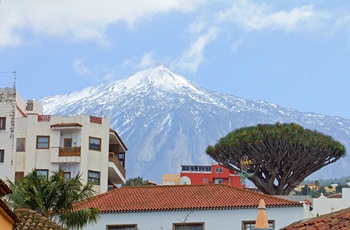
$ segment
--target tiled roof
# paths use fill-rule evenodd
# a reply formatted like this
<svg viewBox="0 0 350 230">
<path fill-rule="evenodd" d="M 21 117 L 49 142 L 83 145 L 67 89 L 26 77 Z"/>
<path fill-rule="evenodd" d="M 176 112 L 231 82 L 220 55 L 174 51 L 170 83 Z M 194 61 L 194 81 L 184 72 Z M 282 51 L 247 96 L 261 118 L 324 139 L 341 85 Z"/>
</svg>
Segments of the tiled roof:
<svg viewBox="0 0 350 230">
<path fill-rule="evenodd" d="M 16 223 L 14 230 L 20 230 L 24 229 L 31 230 L 41 230 L 45 229 L 50 230 L 67 230 L 50 219 L 49 219 L 34 211 L 28 209 L 20 208 L 22 209 L 17 209 L 15 212 L 19 219 Z"/>
<path fill-rule="evenodd" d="M 342 194 L 340 193 L 336 194 L 333 194 L 326 197 L 328 198 L 342 198 Z"/>
<path fill-rule="evenodd" d="M 346 230 L 350 229 L 350 208 L 348 208 L 339 211 L 313 218 L 296 222 L 286 227 L 280 229 L 283 230 L 326 230 L 330 229 L 335 230 Z"/>
<path fill-rule="evenodd" d="M 5 202 L 0 199 L 0 209 L 2 209 L 5 213 L 5 214 L 10 222 L 14 222 L 17 221 L 17 217 L 7 205 Z M 8 186 L 1 178 L 0 180 L 0 197 L 5 195 L 8 194 L 12 193 L 11 189 Z"/>
<path fill-rule="evenodd" d="M 0 180 L 0 195 L 4 196 L 5 195 L 11 193 L 12 193 L 12 192 L 6 183 L 1 179 Z"/>
<path fill-rule="evenodd" d="M 82 125 L 78 123 L 57 123 L 59 124 L 54 124 L 50 126 L 51 128 L 54 127 L 73 127 L 77 126 L 78 127 L 82 127 Z"/>
<path fill-rule="evenodd" d="M 2 209 L 6 214 L 9 221 L 13 223 L 17 221 L 17 217 L 7 205 L 0 199 L 0 209 Z"/>
<path fill-rule="evenodd" d="M 234 209 L 257 208 L 259 203 L 260 199 L 264 199 L 267 207 L 302 207 L 300 203 L 283 199 L 230 186 L 221 184 L 208 184 L 204 185 L 186 185 L 152 186 L 140 186 L 130 187 L 124 186 L 96 196 L 82 204 L 76 205 L 77 209 L 92 207 L 98 208 L 101 213 L 141 212 L 160 211 L 195 210 L 224 209 Z"/>
</svg>

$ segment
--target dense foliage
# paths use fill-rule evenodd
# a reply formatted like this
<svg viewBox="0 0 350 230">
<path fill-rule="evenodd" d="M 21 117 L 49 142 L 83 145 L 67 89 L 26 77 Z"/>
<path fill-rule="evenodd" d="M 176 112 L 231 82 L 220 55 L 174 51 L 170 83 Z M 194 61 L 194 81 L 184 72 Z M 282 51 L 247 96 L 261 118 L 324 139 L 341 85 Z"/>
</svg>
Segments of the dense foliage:
<svg viewBox="0 0 350 230">
<path fill-rule="evenodd" d="M 69 229 L 80 229 L 90 223 L 96 223 L 99 217 L 97 209 L 91 208 L 80 210 L 74 210 L 73 205 L 82 200 L 91 198 L 95 193 L 93 189 L 93 184 L 89 183 L 83 185 L 80 180 L 81 174 L 69 179 L 64 179 L 62 171 L 53 173 L 50 178 L 40 175 L 34 170 L 20 180 L 16 180 L 15 183 L 9 181 L 12 194 L 6 195 L 10 205 L 15 209 L 18 208 L 26 208 L 37 212 Z"/>
<path fill-rule="evenodd" d="M 143 178 L 141 177 L 134 177 L 136 178 L 131 178 L 126 181 L 124 185 L 123 183 L 123 186 L 144 186 L 149 184 L 149 181 L 147 180 L 143 180 Z"/>
<path fill-rule="evenodd" d="M 294 123 L 288 124 L 278 124 L 260 124 L 256 126 L 248 127 L 235 130 L 219 140 L 214 146 L 208 146 L 206 153 L 223 165 L 229 168 L 234 169 L 247 174 L 249 179 L 263 192 L 267 194 L 286 195 L 291 191 L 308 176 L 314 172 L 327 165 L 336 161 L 345 155 L 345 147 L 340 143 L 331 137 L 318 132 L 306 129 Z M 241 163 L 241 159 L 252 159 L 254 164 L 247 165 L 242 170 Z"/>
</svg>

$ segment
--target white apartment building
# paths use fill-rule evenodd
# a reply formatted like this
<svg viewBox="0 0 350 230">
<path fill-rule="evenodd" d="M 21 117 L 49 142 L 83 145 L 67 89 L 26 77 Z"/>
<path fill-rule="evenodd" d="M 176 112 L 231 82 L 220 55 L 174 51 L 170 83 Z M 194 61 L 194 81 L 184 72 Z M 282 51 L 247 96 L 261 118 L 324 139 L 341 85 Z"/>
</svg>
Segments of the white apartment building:
<svg viewBox="0 0 350 230">
<path fill-rule="evenodd" d="M 14 174 L 13 167 L 14 150 L 15 130 L 15 119 L 19 117 L 25 117 L 26 115 L 25 111 L 26 107 L 26 103 L 17 93 L 15 89 L 11 88 L 0 88 L 0 178 L 5 181 L 8 178 L 12 179 Z M 41 104 L 33 102 L 32 113 L 40 113 L 42 110 Z"/>
<path fill-rule="evenodd" d="M 95 189 L 98 194 L 105 192 L 111 187 L 125 182 L 125 155 L 127 148 L 117 133 L 110 128 L 110 119 L 85 115 L 81 115 L 72 117 L 67 117 L 48 115 L 43 115 L 41 106 L 38 102 L 30 100 L 26 103 L 13 89 L 5 88 L 7 89 L 0 89 L 0 122 L 5 123 L 4 129 L 0 129 L 0 161 L 3 160 L 0 164 L 0 178 L 4 179 L 8 178 L 13 179 L 22 177 L 27 173 L 34 169 L 45 176 L 49 176 L 52 171 L 64 170 L 64 176 L 68 178 L 81 173 L 83 182 L 91 181 L 96 184 Z"/>
</svg>

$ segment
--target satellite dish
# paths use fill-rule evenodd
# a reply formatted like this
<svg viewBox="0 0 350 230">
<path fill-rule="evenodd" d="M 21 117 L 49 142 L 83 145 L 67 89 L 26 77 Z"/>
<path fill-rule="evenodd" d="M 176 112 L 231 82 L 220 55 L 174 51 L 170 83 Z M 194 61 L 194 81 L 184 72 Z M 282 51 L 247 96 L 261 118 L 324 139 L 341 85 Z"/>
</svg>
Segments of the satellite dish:
<svg viewBox="0 0 350 230">
<path fill-rule="evenodd" d="M 182 176 L 179 181 L 179 185 L 190 185 L 191 183 L 191 182 L 190 178 L 186 176 Z"/>
</svg>

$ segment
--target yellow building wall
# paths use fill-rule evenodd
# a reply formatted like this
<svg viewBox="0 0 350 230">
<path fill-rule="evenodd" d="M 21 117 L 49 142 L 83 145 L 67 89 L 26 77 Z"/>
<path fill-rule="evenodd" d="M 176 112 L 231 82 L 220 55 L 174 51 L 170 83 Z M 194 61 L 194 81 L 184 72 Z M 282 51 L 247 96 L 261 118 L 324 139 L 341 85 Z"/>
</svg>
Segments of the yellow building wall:
<svg viewBox="0 0 350 230">
<path fill-rule="evenodd" d="M 13 230 L 13 226 L 14 222 L 12 220 L 2 208 L 0 208 L 0 226 L 1 230 Z"/>
</svg>

